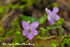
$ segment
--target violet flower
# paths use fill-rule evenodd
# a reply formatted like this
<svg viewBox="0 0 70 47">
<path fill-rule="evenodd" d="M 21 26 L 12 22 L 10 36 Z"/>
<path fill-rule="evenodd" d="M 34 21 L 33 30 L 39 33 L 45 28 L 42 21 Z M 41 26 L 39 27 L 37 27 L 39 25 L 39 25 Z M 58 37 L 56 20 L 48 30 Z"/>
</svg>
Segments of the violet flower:
<svg viewBox="0 0 70 47">
<path fill-rule="evenodd" d="M 33 37 L 33 35 L 37 35 L 38 32 L 37 31 L 35 28 L 37 28 L 39 24 L 38 22 L 33 22 L 30 26 L 28 22 L 22 21 L 22 27 L 24 28 L 23 35 L 28 37 L 30 41 Z"/>
<path fill-rule="evenodd" d="M 53 25 L 56 19 L 56 22 L 59 18 L 60 19 L 59 15 L 57 15 L 57 14 L 59 10 L 56 6 L 54 9 L 53 7 L 53 11 L 51 11 L 47 8 L 46 7 L 46 12 L 48 16 L 48 21 L 51 23 L 49 24 Z"/>
</svg>

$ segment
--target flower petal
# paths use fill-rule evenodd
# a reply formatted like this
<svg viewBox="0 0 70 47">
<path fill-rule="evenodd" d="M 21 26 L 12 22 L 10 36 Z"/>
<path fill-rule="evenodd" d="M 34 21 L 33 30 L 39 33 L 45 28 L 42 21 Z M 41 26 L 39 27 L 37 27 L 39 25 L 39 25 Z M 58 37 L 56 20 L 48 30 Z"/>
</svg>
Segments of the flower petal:
<svg viewBox="0 0 70 47">
<path fill-rule="evenodd" d="M 52 26 L 54 24 L 54 20 L 55 19 L 51 18 L 51 16 L 48 16 L 48 20 Z"/>
<path fill-rule="evenodd" d="M 30 26 L 30 28 L 37 28 L 39 24 L 38 22 L 33 22 Z"/>
<path fill-rule="evenodd" d="M 57 15 L 54 15 L 54 19 L 57 20 L 61 18 Z"/>
<path fill-rule="evenodd" d="M 45 8 L 46 12 L 48 15 L 52 13 L 51 12 L 48 8 Z"/>
<path fill-rule="evenodd" d="M 33 37 L 33 34 L 27 34 L 27 36 L 29 39 L 30 41 Z"/>
<path fill-rule="evenodd" d="M 24 29 L 23 34 L 24 36 L 27 35 L 28 29 Z"/>
<path fill-rule="evenodd" d="M 56 6 L 55 9 L 54 7 L 52 12 L 56 14 L 56 12 L 57 14 L 59 10 Z"/>
<path fill-rule="evenodd" d="M 29 23 L 24 21 L 22 21 L 22 27 L 25 29 L 29 29 Z"/>
<path fill-rule="evenodd" d="M 49 15 L 47 16 L 49 21 L 54 19 L 54 17 L 53 19 L 51 15 Z"/>
<path fill-rule="evenodd" d="M 52 26 L 54 24 L 54 20 L 50 20 L 52 21 L 49 21 Z"/>
<path fill-rule="evenodd" d="M 33 35 L 37 35 L 38 33 L 36 29 L 32 28 L 29 29 L 33 32 Z"/>
</svg>

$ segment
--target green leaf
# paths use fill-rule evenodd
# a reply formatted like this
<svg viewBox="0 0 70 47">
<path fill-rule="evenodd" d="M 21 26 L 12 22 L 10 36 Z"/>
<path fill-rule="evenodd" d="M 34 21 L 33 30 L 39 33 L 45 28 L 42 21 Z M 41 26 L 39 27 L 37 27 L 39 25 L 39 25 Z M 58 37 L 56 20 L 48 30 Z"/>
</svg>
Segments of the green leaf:
<svg viewBox="0 0 70 47">
<path fill-rule="evenodd" d="M 34 4 L 34 3 L 38 1 L 39 0 L 27 0 L 27 5 L 30 6 Z"/>
<path fill-rule="evenodd" d="M 3 13 L 5 11 L 5 7 L 0 7 L 0 13 Z"/>
<path fill-rule="evenodd" d="M 15 32 L 13 28 L 12 28 L 7 32 L 5 37 L 7 37 L 12 36 Z"/>
<path fill-rule="evenodd" d="M 18 29 L 16 32 L 16 35 L 13 41 L 16 43 L 21 43 L 25 40 L 24 39 L 20 31 Z"/>
<path fill-rule="evenodd" d="M 41 29 L 40 30 L 45 31 L 47 30 L 43 28 L 39 28 Z"/>
<path fill-rule="evenodd" d="M 58 25 L 62 24 L 64 21 L 63 17 L 62 19 L 61 17 L 57 22 Z"/>
<path fill-rule="evenodd" d="M 23 15 L 21 15 L 22 21 L 29 21 L 34 22 L 39 20 L 37 19 L 35 19 L 35 18 Z"/>
<path fill-rule="evenodd" d="M 16 31 L 16 34 L 17 36 L 21 34 L 20 31 Z"/>
<path fill-rule="evenodd" d="M 14 9 L 19 7 L 19 3 L 15 5 L 13 3 L 9 3 L 7 8 L 9 9 L 10 8 Z"/>
<path fill-rule="evenodd" d="M 48 30 L 52 29 L 61 28 L 61 26 L 54 26 L 50 27 L 47 27 Z"/>
<path fill-rule="evenodd" d="M 47 20 L 47 17 L 45 12 L 44 16 L 43 16 L 39 19 L 39 23 L 42 24 Z"/>
<path fill-rule="evenodd" d="M 52 7 L 55 8 L 53 7 L 58 7 L 58 4 L 56 3 L 52 3 Z"/>
<path fill-rule="evenodd" d="M 45 13 L 44 16 L 42 16 L 39 20 L 32 17 L 27 16 L 23 15 L 21 15 L 22 22 L 23 21 L 28 21 L 35 22 L 36 21 L 40 23 L 38 24 L 43 24 L 47 19 L 47 17 Z"/>
<path fill-rule="evenodd" d="M 68 40 L 68 46 L 70 47 L 70 40 Z"/>
<path fill-rule="evenodd" d="M 45 33 L 49 32 L 48 29 L 42 28 L 39 29 L 43 31 L 41 32 L 45 32 Z"/>
<path fill-rule="evenodd" d="M 47 32 L 48 32 L 48 30 L 43 28 L 41 28 L 39 29 L 43 31 L 41 33 L 43 37 L 45 37 Z"/>
<path fill-rule="evenodd" d="M 4 32 L 5 31 L 3 27 L 0 27 L 0 32 Z"/>
<path fill-rule="evenodd" d="M 61 47 L 65 47 L 63 42 L 62 44 L 61 42 Z"/>
<path fill-rule="evenodd" d="M 57 45 L 56 40 L 50 40 L 52 41 L 50 45 L 48 46 L 51 47 L 57 47 Z"/>
<path fill-rule="evenodd" d="M 40 39 L 40 36 L 37 36 L 36 39 Z"/>
<path fill-rule="evenodd" d="M 17 8 L 22 9 L 26 6 L 25 5 L 21 5 Z"/>
<path fill-rule="evenodd" d="M 20 25 L 18 19 L 19 18 L 15 18 L 12 24 L 13 28 L 16 29 L 20 29 Z"/>
<path fill-rule="evenodd" d="M 8 6 L 8 8 L 13 8 L 14 5 L 11 3 L 9 3 Z"/>
</svg>

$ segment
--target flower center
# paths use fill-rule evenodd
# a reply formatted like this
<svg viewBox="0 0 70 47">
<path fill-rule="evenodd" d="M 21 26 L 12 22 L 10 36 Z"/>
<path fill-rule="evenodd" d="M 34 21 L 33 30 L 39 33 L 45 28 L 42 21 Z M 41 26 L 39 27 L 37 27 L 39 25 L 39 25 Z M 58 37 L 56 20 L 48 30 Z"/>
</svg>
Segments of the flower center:
<svg viewBox="0 0 70 47">
<path fill-rule="evenodd" d="M 27 33 L 27 34 L 31 35 L 33 32 L 29 29 Z"/>
<path fill-rule="evenodd" d="M 53 13 L 51 13 L 51 18 L 54 19 Z"/>
<path fill-rule="evenodd" d="M 51 16 L 52 19 L 55 17 Z"/>
</svg>

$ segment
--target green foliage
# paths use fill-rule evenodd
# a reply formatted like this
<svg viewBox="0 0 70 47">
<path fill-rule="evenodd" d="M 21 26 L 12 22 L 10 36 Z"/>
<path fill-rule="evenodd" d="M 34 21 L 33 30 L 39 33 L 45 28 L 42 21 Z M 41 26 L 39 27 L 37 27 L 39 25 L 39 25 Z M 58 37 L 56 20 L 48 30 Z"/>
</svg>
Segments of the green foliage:
<svg viewBox="0 0 70 47">
<path fill-rule="evenodd" d="M 39 28 L 41 29 L 40 30 L 45 31 L 47 30 L 43 28 Z"/>
<path fill-rule="evenodd" d="M 44 16 L 42 16 L 39 20 L 39 24 L 43 24 L 47 19 L 46 13 L 45 12 Z"/>
<path fill-rule="evenodd" d="M 16 37 L 15 35 L 14 42 L 17 43 L 23 43 L 24 39 L 20 31 L 18 29 L 16 32 Z"/>
<path fill-rule="evenodd" d="M 0 7 L 0 14 L 3 14 L 5 10 L 5 9 L 4 5 L 3 7 Z"/>
<path fill-rule="evenodd" d="M 23 36 L 20 31 L 20 26 L 19 19 L 17 18 L 15 18 L 13 24 L 12 25 L 13 27 L 16 31 L 16 35 L 14 39 L 13 43 L 22 43 L 24 40 Z"/>
<path fill-rule="evenodd" d="M 14 5 L 11 3 L 9 3 L 8 6 L 8 8 L 14 8 Z"/>
<path fill-rule="evenodd" d="M 64 21 L 63 17 L 62 19 L 61 17 L 57 22 L 58 25 L 61 25 Z"/>
<path fill-rule="evenodd" d="M 37 36 L 36 39 L 40 39 L 40 36 Z"/>
<path fill-rule="evenodd" d="M 63 22 L 65 21 L 63 20 L 65 19 L 62 18 L 58 19 L 57 23 L 56 21 L 54 25 L 57 25 L 53 28 L 58 28 L 58 35 L 59 33 L 61 37 L 62 35 L 62 30 L 61 30 Z"/>
<path fill-rule="evenodd" d="M 0 32 L 5 32 L 4 28 L 2 27 L 0 27 Z"/>
<path fill-rule="evenodd" d="M 49 47 L 57 47 L 58 43 L 57 45 L 56 40 L 52 40 L 51 45 L 50 43 Z"/>
<path fill-rule="evenodd" d="M 69 47 L 70 47 L 70 39 L 68 39 L 68 43 L 67 41 Z"/>
<path fill-rule="evenodd" d="M 40 36 L 46 37 L 48 35 L 45 33 L 48 33 L 48 30 L 43 28 L 41 28 L 39 29 L 43 32 L 41 32 L 42 35 Z"/>
<path fill-rule="evenodd" d="M 41 1 L 39 0 L 21 0 L 21 2 L 26 2 L 26 4 L 28 7 L 34 4 L 35 3 Z"/>
<path fill-rule="evenodd" d="M 5 31 L 3 27 L 0 27 L 0 40 L 2 36 L 2 35 Z"/>
<path fill-rule="evenodd" d="M 42 47 L 39 43 L 35 43 L 34 47 Z"/>
<path fill-rule="evenodd" d="M 35 19 L 35 18 L 23 15 L 21 15 L 22 22 L 23 21 L 29 21 L 34 22 L 39 20 L 37 19 Z"/>
<path fill-rule="evenodd" d="M 50 26 L 52 27 L 47 27 L 48 30 L 59 28 L 61 28 L 61 26 Z"/>
<path fill-rule="evenodd" d="M 19 5 L 19 7 L 17 8 L 21 9 L 25 8 L 25 5 Z"/>
<path fill-rule="evenodd" d="M 40 28 L 40 29 L 42 32 L 41 33 L 43 37 L 48 36 L 45 34 L 49 32 L 49 30 L 59 28 L 61 28 L 61 26 L 52 26 L 50 27 L 45 28 L 47 29 L 43 28 Z"/>
<path fill-rule="evenodd" d="M 58 4 L 56 3 L 52 3 L 52 7 L 55 8 L 53 7 L 58 7 Z"/>
<path fill-rule="evenodd" d="M 25 21 L 29 21 L 33 22 L 38 21 L 40 23 L 38 24 L 43 24 L 47 19 L 47 17 L 45 13 L 43 17 L 42 15 L 42 18 L 38 19 L 35 19 L 35 18 L 23 15 L 21 15 L 22 22 L 24 20 Z"/>
<path fill-rule="evenodd" d="M 20 31 L 16 31 L 16 36 L 19 36 L 21 34 Z"/>
<path fill-rule="evenodd" d="M 15 33 L 14 28 L 12 28 L 7 32 L 5 37 L 10 37 Z"/>
<path fill-rule="evenodd" d="M 30 6 L 36 1 L 34 0 L 27 0 L 27 5 Z"/>
<path fill-rule="evenodd" d="M 20 26 L 18 18 L 15 18 L 12 24 L 12 25 L 14 29 L 18 29 L 19 31 L 20 27 Z"/>
<path fill-rule="evenodd" d="M 60 46 L 64 47 L 64 43 L 65 44 L 69 45 L 67 46 L 70 47 L 70 39 L 66 38 L 62 41 L 64 42 L 60 44 L 62 45 Z"/>
</svg>

